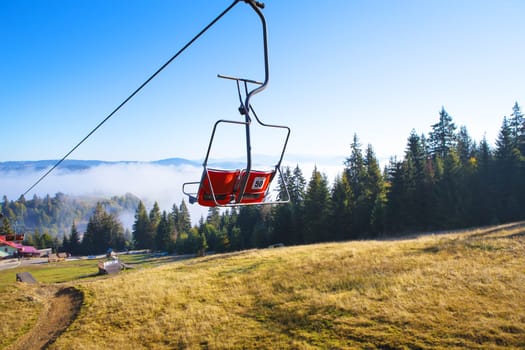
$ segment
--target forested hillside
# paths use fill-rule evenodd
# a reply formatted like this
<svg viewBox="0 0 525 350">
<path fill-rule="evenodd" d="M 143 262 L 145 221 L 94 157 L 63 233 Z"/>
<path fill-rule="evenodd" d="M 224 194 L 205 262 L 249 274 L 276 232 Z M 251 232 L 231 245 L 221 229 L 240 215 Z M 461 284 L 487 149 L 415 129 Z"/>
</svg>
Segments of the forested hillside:
<svg viewBox="0 0 525 350">
<path fill-rule="evenodd" d="M 273 206 L 250 206 L 221 211 L 215 207 L 193 227 L 186 203 L 174 204 L 171 211 L 161 211 L 156 203 L 148 212 L 143 203 L 130 196 L 110 199 L 121 207 L 136 210 L 131 240 L 124 244 L 129 247 L 181 252 L 230 251 L 283 243 L 287 245 L 391 236 L 416 231 L 453 229 L 525 220 L 525 120 L 519 104 L 515 103 L 509 117 L 504 117 L 494 147 L 485 138 L 478 142 L 471 138 L 465 125 L 458 128 L 444 107 L 439 113 L 439 118 L 427 134 L 419 134 L 414 130 L 408 135 L 404 159 L 393 158 L 382 171 L 371 144 L 363 148 L 355 134 L 340 174 L 331 183 L 326 175 L 315 168 L 307 181 L 299 165 L 283 169 L 284 183 L 278 183 L 278 196 L 282 196 L 285 183 L 292 198 L 288 204 Z M 27 228 L 48 229 L 54 234 L 70 228 L 71 234 L 65 237 L 64 246 L 70 244 L 71 235 L 77 237 L 78 218 L 93 212 L 93 207 L 88 208 L 79 204 L 64 206 L 66 196 L 60 194 L 52 198 L 10 201 L 4 198 L 1 211 L 11 220 Z M 84 252 L 102 252 L 116 243 L 122 246 L 118 216 L 111 206 L 105 205 L 98 208 L 88 222 L 86 234 L 93 243 L 82 245 Z"/>
<path fill-rule="evenodd" d="M 33 234 L 36 232 L 41 235 L 46 234 L 52 237 L 57 237 L 62 238 L 65 234 L 69 234 L 73 223 L 83 232 L 86 228 L 89 218 L 93 215 L 97 202 L 101 202 L 107 211 L 118 216 L 126 212 L 132 213 L 136 210 L 139 200 L 138 198 L 131 194 L 126 194 L 122 196 L 117 196 L 107 199 L 92 197 L 71 196 L 63 193 L 57 193 L 52 197 L 48 195 L 42 198 L 35 195 L 31 200 L 27 200 L 22 196 L 17 200 L 10 200 L 4 195 L 1 204 L 1 213 L 9 220 L 11 229 L 19 233 Z"/>
</svg>

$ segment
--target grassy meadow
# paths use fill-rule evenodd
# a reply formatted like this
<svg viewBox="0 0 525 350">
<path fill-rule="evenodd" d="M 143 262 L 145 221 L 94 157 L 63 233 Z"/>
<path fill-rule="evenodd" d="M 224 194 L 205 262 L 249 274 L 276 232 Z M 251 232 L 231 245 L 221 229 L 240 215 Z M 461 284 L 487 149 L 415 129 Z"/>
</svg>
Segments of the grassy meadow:
<svg viewBox="0 0 525 350">
<path fill-rule="evenodd" d="M 39 281 L 75 287 L 84 293 L 84 301 L 78 317 L 49 349 L 239 349 L 345 349 L 352 348 L 405 349 L 466 348 L 471 349 L 502 348 L 525 348 L 525 223 L 402 239 L 321 244 L 249 251 L 155 264 L 151 263 L 109 278 L 58 278 L 31 272 Z M 0 306 L 15 318 L 17 308 L 38 305 L 38 287 L 21 284 L 2 284 L 4 271 L 0 271 L 0 291 L 11 304 L 5 302 Z M 27 320 L 21 324 L 11 325 L 17 335 L 26 331 L 34 320 Z"/>
</svg>

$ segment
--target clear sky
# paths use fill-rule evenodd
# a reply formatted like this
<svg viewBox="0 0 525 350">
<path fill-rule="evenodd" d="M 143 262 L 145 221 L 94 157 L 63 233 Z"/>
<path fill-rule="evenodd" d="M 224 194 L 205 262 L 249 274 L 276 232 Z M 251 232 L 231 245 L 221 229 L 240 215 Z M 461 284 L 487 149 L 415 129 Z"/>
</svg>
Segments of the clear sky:
<svg viewBox="0 0 525 350">
<path fill-rule="evenodd" d="M 363 145 L 371 144 L 380 159 L 403 154 L 410 130 L 428 134 L 443 105 L 458 126 L 465 125 L 473 138 L 479 142 L 486 132 L 489 143 L 493 145 L 504 115 L 510 115 L 514 103 L 525 104 L 525 0 L 342 0 L 320 1 L 266 0 L 264 12 L 268 23 L 270 58 L 270 83 L 267 90 L 251 100 L 261 118 L 268 122 L 290 125 L 292 131 L 288 152 L 290 159 L 302 155 L 312 160 L 329 158 L 341 167 L 355 132 Z M 232 2 L 228 0 L 115 0 L 65 1 L 1 0 L 0 5 L 0 116 L 1 144 L 0 161 L 59 159 L 189 40 Z M 236 91 L 232 82 L 215 78 L 217 73 L 262 80 L 262 60 L 260 24 L 248 6 L 242 2 L 175 61 L 111 119 L 69 158 L 77 159 L 120 160 L 155 160 L 173 157 L 200 159 L 204 156 L 213 122 L 219 118 L 239 118 Z M 276 138 L 272 136 L 256 140 L 262 151 L 273 153 Z M 226 158 L 244 150 L 221 150 Z"/>
</svg>

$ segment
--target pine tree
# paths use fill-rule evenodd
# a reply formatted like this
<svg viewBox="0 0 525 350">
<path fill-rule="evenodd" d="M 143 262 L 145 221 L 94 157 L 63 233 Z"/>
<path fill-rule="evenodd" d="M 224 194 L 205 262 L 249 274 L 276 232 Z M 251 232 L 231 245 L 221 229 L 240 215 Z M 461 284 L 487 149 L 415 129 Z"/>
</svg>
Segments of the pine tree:
<svg viewBox="0 0 525 350">
<path fill-rule="evenodd" d="M 188 208 L 186 204 L 184 198 L 181 202 L 178 213 L 179 213 L 178 218 L 176 222 L 177 228 L 179 232 L 188 232 L 191 228 L 192 224 L 191 223 L 191 216 Z"/>
<path fill-rule="evenodd" d="M 502 162 L 512 162 L 513 158 L 515 157 L 514 150 L 516 146 L 515 140 L 513 137 L 513 131 L 506 117 L 504 117 L 503 121 L 498 137 L 496 141 L 496 146 L 495 155 L 496 159 Z"/>
<path fill-rule="evenodd" d="M 301 234 L 302 209 L 304 204 L 305 182 L 306 182 L 298 165 L 297 164 L 292 173 L 291 167 L 285 167 L 282 172 L 284 177 L 278 179 L 278 198 L 283 200 L 289 197 L 290 201 L 287 203 L 275 206 L 272 211 L 272 234 L 275 240 L 288 245 L 297 243 L 301 241 L 302 233 Z M 288 194 L 284 189 L 286 185 Z"/>
<path fill-rule="evenodd" d="M 353 235 L 359 235 L 365 230 L 368 222 L 368 215 L 365 214 L 364 206 L 360 206 L 364 197 L 364 180 L 366 176 L 366 167 L 358 137 L 355 133 L 351 147 L 351 156 L 344 161 L 346 175 L 353 196 L 353 200 L 350 205 L 351 205 L 350 210 L 352 214 L 351 222 Z"/>
<path fill-rule="evenodd" d="M 456 127 L 452 120 L 452 118 L 445 110 L 443 106 L 439 114 L 439 120 L 437 124 L 432 125 L 432 130 L 429 135 L 429 145 L 431 154 L 435 157 L 439 157 L 443 160 L 446 158 L 451 149 L 455 148 L 456 138 L 455 133 Z"/>
<path fill-rule="evenodd" d="M 60 249 L 60 251 L 64 252 L 69 253 L 71 252 L 71 248 L 70 241 L 68 235 L 64 235 Z"/>
<path fill-rule="evenodd" d="M 214 227 L 218 229 L 220 225 L 220 211 L 218 207 L 209 207 L 207 216 L 206 221 L 206 223 L 213 225 Z"/>
<path fill-rule="evenodd" d="M 174 230 L 173 221 L 169 219 L 169 215 L 163 210 L 157 229 L 156 236 L 155 235 L 156 241 L 156 246 L 158 250 L 170 252 L 171 253 L 174 249 L 174 245 L 173 234 Z"/>
<path fill-rule="evenodd" d="M 379 165 L 378 161 L 371 145 L 369 144 L 366 150 L 366 154 L 364 160 L 364 165 L 366 169 L 366 174 L 364 180 L 364 203 L 362 203 L 367 213 L 368 217 L 366 231 L 374 234 L 378 234 L 384 230 L 385 221 L 384 214 L 384 208 L 386 204 L 386 191 L 383 177 Z"/>
<path fill-rule="evenodd" d="M 290 191 L 290 179 L 292 178 L 292 174 L 291 170 L 289 166 L 285 166 L 281 171 L 282 175 L 277 178 L 277 200 L 291 200 Z"/>
<path fill-rule="evenodd" d="M 156 244 L 157 240 L 156 241 L 157 228 L 160 222 L 161 216 L 161 212 L 158 204 L 159 203 L 155 202 L 149 214 L 149 224 L 150 226 L 146 233 L 146 237 L 148 249 L 157 250 Z"/>
<path fill-rule="evenodd" d="M 466 211 L 467 205 L 464 203 L 469 200 L 467 195 L 463 189 L 464 182 L 461 176 L 461 166 L 459 158 L 455 150 L 451 150 L 448 154 L 444 162 L 443 171 L 443 176 L 440 178 L 435 191 L 436 205 L 435 211 L 436 223 L 439 228 L 443 229 L 451 227 L 460 227 L 464 226 L 464 219 L 466 215 Z"/>
<path fill-rule="evenodd" d="M 328 215 L 330 194 L 329 196 L 328 182 L 326 176 L 318 171 L 315 166 L 310 180 L 306 192 L 304 207 L 304 243 L 313 243 L 322 241 L 326 239 L 327 233 L 331 231 L 330 227 L 328 227 Z"/>
<path fill-rule="evenodd" d="M 51 236 L 49 232 L 46 231 L 41 235 L 40 240 L 40 249 L 51 248 L 56 247 L 56 245 L 54 243 L 53 237 Z"/>
<path fill-rule="evenodd" d="M 145 208 L 144 204 L 140 201 L 137 208 L 135 215 L 135 221 L 133 225 L 133 229 L 132 233 L 134 244 L 136 249 L 148 249 L 151 247 L 151 243 L 148 240 L 148 232 L 150 228 L 150 224 L 149 217 Z"/>
<path fill-rule="evenodd" d="M 459 157 L 460 161 L 463 165 L 467 165 L 470 160 L 474 155 L 475 145 L 472 139 L 468 133 L 466 126 L 461 126 L 459 131 L 457 135 L 456 151 Z"/>
<path fill-rule="evenodd" d="M 0 228 L 0 235 L 10 235 L 14 233 L 14 232 L 11 227 L 9 219 L 5 216 L 3 216 L 2 221 L 2 225 Z"/>
<path fill-rule="evenodd" d="M 88 244 L 85 248 L 89 249 L 91 254 L 96 253 L 101 253 L 105 252 L 110 248 L 118 250 L 121 250 L 125 248 L 124 232 L 122 225 L 114 215 L 107 213 L 102 203 L 98 202 L 93 214 L 89 220 L 84 238 L 88 237 Z"/>
<path fill-rule="evenodd" d="M 44 248 L 42 243 L 41 234 L 39 230 L 40 229 L 35 229 L 33 234 L 33 238 L 34 246 L 38 249 L 40 249 Z"/>
<path fill-rule="evenodd" d="M 493 202 L 495 194 L 493 175 L 494 161 L 492 151 L 486 139 L 485 135 L 475 150 L 476 169 L 472 177 L 472 195 L 473 199 L 472 214 L 473 219 L 476 225 L 486 225 L 497 222 Z"/>
<path fill-rule="evenodd" d="M 73 221 L 69 238 L 70 252 L 72 255 L 76 255 L 80 254 L 80 236 L 75 223 Z"/>
<path fill-rule="evenodd" d="M 363 180 L 366 172 L 360 143 L 358 138 L 355 133 L 351 147 L 351 156 L 344 161 L 346 175 L 352 190 L 355 198 L 357 198 L 361 195 L 363 188 L 362 180 Z"/>
<path fill-rule="evenodd" d="M 514 143 L 516 147 L 520 148 L 520 144 L 525 141 L 524 139 L 525 131 L 525 117 L 521 111 L 521 108 L 516 101 L 512 109 L 513 111 L 511 117 L 509 121 L 509 125 L 511 132 L 511 136 Z M 523 150 L 523 145 L 521 145 L 521 150 Z M 525 156 L 524 152 L 521 154 Z"/>
<path fill-rule="evenodd" d="M 497 212 L 496 217 L 505 222 L 519 219 L 521 210 L 520 203 L 522 196 L 522 167 L 523 159 L 515 141 L 512 135 L 512 129 L 505 116 L 496 142 L 495 159 L 496 170 L 494 174 L 495 186 L 495 195 L 494 202 Z"/>
<path fill-rule="evenodd" d="M 296 205 L 302 205 L 305 198 L 306 180 L 303 175 L 302 171 L 298 164 L 294 169 L 290 178 L 290 182 L 288 183 L 288 187 L 290 194 L 291 202 Z"/>
<path fill-rule="evenodd" d="M 253 238 L 254 230 L 257 224 L 260 219 L 260 208 L 257 206 L 241 206 L 239 212 L 237 219 L 237 224 L 240 230 L 240 249 L 253 248 Z"/>
<path fill-rule="evenodd" d="M 388 175 L 387 180 L 389 184 L 389 190 L 387 194 L 387 204 L 386 217 L 388 229 L 393 232 L 402 232 L 406 230 L 414 224 L 412 217 L 407 209 L 407 204 L 411 202 L 408 199 L 412 191 L 410 181 L 406 181 L 409 176 L 406 174 L 410 172 L 405 171 L 406 164 L 409 164 L 409 160 L 405 162 L 398 161 L 394 158 L 391 158 L 388 167 Z"/>
<path fill-rule="evenodd" d="M 331 224 L 331 238 L 335 240 L 346 240 L 356 238 L 352 236 L 351 224 L 353 196 L 351 188 L 348 181 L 346 171 L 341 176 L 337 176 L 334 181 L 331 191 L 331 195 L 329 215 L 329 221 Z"/>
</svg>

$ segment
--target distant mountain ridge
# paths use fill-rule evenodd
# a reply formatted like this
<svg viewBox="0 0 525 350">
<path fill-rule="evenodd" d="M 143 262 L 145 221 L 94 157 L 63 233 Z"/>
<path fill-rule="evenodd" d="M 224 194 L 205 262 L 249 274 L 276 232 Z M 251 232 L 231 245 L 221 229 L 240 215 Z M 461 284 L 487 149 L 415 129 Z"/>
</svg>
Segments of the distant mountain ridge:
<svg viewBox="0 0 525 350">
<path fill-rule="evenodd" d="M 100 166 L 106 166 L 128 164 L 142 165 L 146 164 L 164 166 L 189 166 L 202 167 L 202 160 L 190 160 L 183 158 L 170 158 L 152 161 L 113 161 L 91 160 L 85 160 L 65 159 L 57 168 L 57 170 L 81 171 Z M 43 171 L 52 167 L 59 161 L 57 160 L 38 160 L 36 161 L 10 161 L 0 162 L 0 172 Z M 208 166 L 211 167 L 229 169 L 239 169 L 247 167 L 245 159 L 215 159 L 209 161 Z M 275 161 L 274 157 L 262 156 L 258 155 L 260 161 L 267 166 L 272 166 Z"/>
<path fill-rule="evenodd" d="M 154 161 L 112 161 L 90 160 L 79 160 L 69 159 L 65 160 L 59 165 L 58 169 L 65 169 L 71 171 L 79 171 L 103 165 L 132 164 L 149 164 L 167 166 L 179 166 L 183 165 L 200 166 L 202 162 L 179 158 L 170 158 Z M 41 171 L 50 168 L 56 164 L 59 160 L 38 160 L 36 161 L 12 161 L 0 162 L 0 172 L 23 171 Z"/>
</svg>

